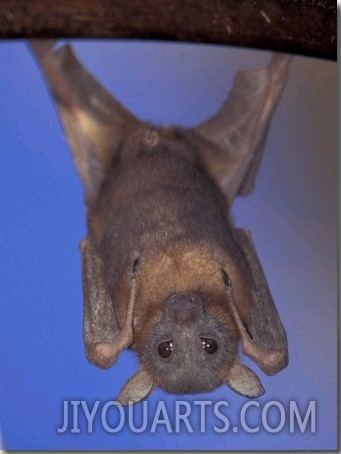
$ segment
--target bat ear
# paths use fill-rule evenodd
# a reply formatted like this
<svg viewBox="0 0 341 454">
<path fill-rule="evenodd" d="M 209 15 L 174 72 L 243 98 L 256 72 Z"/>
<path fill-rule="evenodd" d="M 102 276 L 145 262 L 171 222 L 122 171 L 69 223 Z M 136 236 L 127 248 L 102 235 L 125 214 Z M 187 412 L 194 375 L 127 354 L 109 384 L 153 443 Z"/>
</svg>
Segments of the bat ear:
<svg viewBox="0 0 341 454">
<path fill-rule="evenodd" d="M 87 203 L 91 203 L 96 197 L 107 169 L 118 150 L 120 142 L 130 129 L 139 124 L 138 120 L 89 74 L 78 60 L 69 45 L 65 45 L 57 49 L 53 49 L 54 40 L 32 40 L 30 44 L 41 66 L 57 105 L 61 120 L 66 132 L 76 166 L 79 173 L 85 189 Z"/>
<path fill-rule="evenodd" d="M 244 229 L 234 229 L 232 235 L 235 243 L 241 255 L 239 262 L 241 267 L 240 274 L 246 276 L 243 286 L 249 286 L 250 301 L 235 301 L 233 297 L 233 285 L 225 272 L 224 277 L 227 288 L 227 293 L 229 305 L 231 312 L 240 334 L 242 341 L 243 353 L 253 359 L 266 374 L 271 375 L 275 374 L 287 366 L 288 362 L 288 349 L 286 333 L 281 321 L 273 300 L 261 265 L 254 247 L 250 232 Z"/>
<path fill-rule="evenodd" d="M 265 392 L 260 380 L 256 374 L 250 369 L 246 366 L 236 361 L 229 370 L 228 374 L 224 381 L 226 385 L 236 392 L 240 394 L 249 398 L 253 398 L 261 396 Z"/>
<path fill-rule="evenodd" d="M 231 203 L 237 194 L 246 194 L 252 191 L 255 179 L 261 159 L 267 133 L 272 117 L 286 81 L 288 67 L 291 57 L 284 54 L 276 54 L 268 65 L 264 68 L 241 71 L 237 73 L 232 90 L 219 111 L 211 118 L 194 128 L 194 132 L 208 141 L 207 145 L 201 150 L 201 156 L 208 171 Z"/>
<path fill-rule="evenodd" d="M 145 370 L 140 368 L 125 384 L 116 400 L 116 401 L 122 405 L 132 405 L 137 403 L 144 399 L 152 392 L 155 387 L 154 383 L 151 377 Z"/>
</svg>

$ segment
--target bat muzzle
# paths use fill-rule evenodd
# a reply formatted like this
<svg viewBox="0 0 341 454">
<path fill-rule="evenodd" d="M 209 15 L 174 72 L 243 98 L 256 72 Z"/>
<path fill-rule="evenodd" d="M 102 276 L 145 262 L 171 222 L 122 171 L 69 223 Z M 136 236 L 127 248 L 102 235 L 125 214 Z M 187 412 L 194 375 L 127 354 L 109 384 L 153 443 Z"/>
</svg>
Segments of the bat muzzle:
<svg viewBox="0 0 341 454">
<path fill-rule="evenodd" d="M 198 314 L 198 307 L 200 304 L 200 298 L 196 295 L 188 293 L 178 293 L 170 296 L 167 302 L 166 308 L 166 312 L 173 317 L 180 321 L 190 321 L 196 319 Z"/>
</svg>

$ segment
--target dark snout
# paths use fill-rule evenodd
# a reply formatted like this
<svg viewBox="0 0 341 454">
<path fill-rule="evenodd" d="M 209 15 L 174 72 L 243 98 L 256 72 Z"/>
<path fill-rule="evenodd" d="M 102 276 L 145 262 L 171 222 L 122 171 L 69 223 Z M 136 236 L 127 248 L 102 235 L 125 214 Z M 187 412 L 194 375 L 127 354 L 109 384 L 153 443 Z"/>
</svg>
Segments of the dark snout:
<svg viewBox="0 0 341 454">
<path fill-rule="evenodd" d="M 181 321 L 189 321 L 196 318 L 198 313 L 198 309 L 200 302 L 200 298 L 196 295 L 184 293 L 179 293 L 171 296 L 167 301 L 167 312 L 172 316 Z"/>
</svg>

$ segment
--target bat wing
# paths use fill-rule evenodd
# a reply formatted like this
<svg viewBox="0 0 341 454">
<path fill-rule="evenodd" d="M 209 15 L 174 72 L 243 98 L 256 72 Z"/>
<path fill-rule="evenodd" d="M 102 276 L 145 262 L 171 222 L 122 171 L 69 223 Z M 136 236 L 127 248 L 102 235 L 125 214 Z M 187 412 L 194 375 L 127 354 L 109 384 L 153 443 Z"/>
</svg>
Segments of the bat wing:
<svg viewBox="0 0 341 454">
<path fill-rule="evenodd" d="M 265 68 L 240 71 L 236 76 L 233 88 L 220 110 L 210 119 L 195 128 L 194 132 L 206 140 L 206 145 L 200 153 L 208 171 L 225 195 L 231 206 L 236 196 L 247 194 L 253 190 L 257 173 L 262 156 L 269 126 L 278 102 L 285 85 L 291 56 L 277 53 Z M 245 285 L 250 287 L 251 301 L 234 301 L 232 291 L 230 301 L 231 310 L 241 335 L 244 353 L 256 362 L 267 375 L 276 373 L 288 364 L 288 356 L 287 337 L 271 295 L 262 267 L 249 232 L 243 229 L 233 229 L 233 240 L 241 255 L 240 274 L 248 276 Z M 244 311 L 238 305 L 248 305 Z M 248 315 L 247 320 L 242 315 L 245 311 Z"/>
<path fill-rule="evenodd" d="M 121 327 L 118 326 L 112 301 L 106 290 L 103 273 L 103 264 L 101 259 L 96 252 L 93 246 L 90 238 L 86 237 L 81 243 L 84 307 L 83 334 L 87 357 L 90 362 L 99 367 L 106 369 L 112 366 L 117 360 L 121 352 L 130 346 L 133 342 L 133 314 L 136 301 L 136 285 L 137 261 L 134 262 L 131 277 L 131 290 L 125 324 Z"/>
<path fill-rule="evenodd" d="M 271 295 L 266 278 L 255 249 L 250 232 L 245 229 L 234 229 L 233 234 L 233 238 L 241 254 L 242 260 L 243 271 L 247 278 L 244 284 L 250 286 L 250 293 L 252 297 L 250 301 L 235 301 L 233 297 L 233 285 L 229 280 L 224 282 L 231 286 L 228 291 L 229 303 L 231 312 L 240 333 L 242 341 L 243 353 L 247 355 L 258 364 L 261 369 L 269 375 L 275 374 L 287 366 L 288 362 L 288 352 L 287 337 L 286 333 Z M 247 314 L 247 319 L 242 314 Z"/>
<path fill-rule="evenodd" d="M 194 131 L 207 141 L 207 146 L 202 149 L 202 158 L 209 172 L 224 193 L 231 205 L 236 196 L 247 194 L 253 190 L 255 179 L 262 156 L 268 130 L 275 109 L 286 82 L 289 64 L 291 59 L 290 55 L 280 54 L 275 54 L 268 66 L 260 69 L 244 70 L 237 73 L 232 90 L 222 107 L 213 117 L 196 127 Z"/>
<path fill-rule="evenodd" d="M 85 189 L 87 203 L 91 204 L 95 199 L 103 180 L 105 171 L 117 151 L 120 141 L 132 128 L 138 124 L 138 120 L 126 109 L 104 88 L 88 73 L 77 59 L 70 46 L 65 45 L 57 49 L 53 49 L 54 41 L 50 40 L 32 40 L 30 44 L 42 69 L 56 103 L 70 145 L 74 160 Z"/>
</svg>

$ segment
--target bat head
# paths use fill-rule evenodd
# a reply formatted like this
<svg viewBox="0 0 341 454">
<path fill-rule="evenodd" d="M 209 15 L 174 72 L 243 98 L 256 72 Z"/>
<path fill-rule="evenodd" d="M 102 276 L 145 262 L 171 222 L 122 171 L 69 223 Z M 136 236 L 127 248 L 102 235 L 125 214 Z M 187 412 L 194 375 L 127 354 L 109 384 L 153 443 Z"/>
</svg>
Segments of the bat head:
<svg viewBox="0 0 341 454">
<path fill-rule="evenodd" d="M 249 397 L 257 397 L 265 392 L 257 375 L 239 361 L 237 354 L 239 335 L 238 330 L 231 316 L 226 311 L 226 296 L 207 295 L 191 292 L 171 294 L 164 303 L 164 310 L 160 312 L 151 319 L 145 318 L 142 331 L 137 330 L 135 348 L 139 354 L 140 366 L 138 372 L 129 379 L 122 389 L 117 401 L 124 405 L 134 404 L 145 398 L 155 387 L 159 387 L 169 393 L 176 394 L 188 394 L 208 392 L 223 384 L 227 385 L 235 391 Z"/>
<path fill-rule="evenodd" d="M 236 353 L 236 347 L 237 333 L 232 323 L 221 323 L 218 318 L 210 314 L 204 304 L 202 296 L 192 293 L 178 293 L 170 296 L 165 303 L 165 309 L 160 320 L 154 325 L 147 337 L 141 357 L 145 369 L 149 371 L 153 377 L 157 377 L 157 385 L 168 392 L 177 394 L 196 393 L 212 390 L 222 383 L 222 373 L 231 362 Z"/>
</svg>

